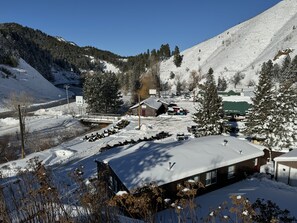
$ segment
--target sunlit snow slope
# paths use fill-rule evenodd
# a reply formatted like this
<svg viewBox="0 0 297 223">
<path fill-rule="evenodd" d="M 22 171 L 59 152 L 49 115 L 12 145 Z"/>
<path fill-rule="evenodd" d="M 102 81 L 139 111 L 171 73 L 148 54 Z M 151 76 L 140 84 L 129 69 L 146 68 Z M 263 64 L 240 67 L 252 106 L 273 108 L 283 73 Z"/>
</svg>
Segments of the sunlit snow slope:
<svg viewBox="0 0 297 223">
<path fill-rule="evenodd" d="M 244 73 L 245 77 L 240 88 L 247 84 L 251 80 L 257 81 L 259 71 L 261 68 L 262 63 L 274 58 L 277 54 L 279 50 L 293 49 L 293 52 L 289 54 L 292 58 L 296 53 L 297 43 L 297 0 L 283 0 L 275 6 L 253 18 L 234 27 L 210 39 L 182 52 L 183 60 L 181 67 L 176 67 L 173 62 L 173 58 L 161 63 L 161 78 L 164 82 L 168 81 L 173 87 L 176 80 L 169 78 L 172 71 L 176 76 L 180 76 L 181 80 L 189 81 L 191 71 L 196 70 L 200 70 L 203 75 L 212 67 L 216 80 L 220 76 L 224 76 L 228 81 L 238 71 Z M 234 87 L 229 84 L 229 88 Z"/>
</svg>

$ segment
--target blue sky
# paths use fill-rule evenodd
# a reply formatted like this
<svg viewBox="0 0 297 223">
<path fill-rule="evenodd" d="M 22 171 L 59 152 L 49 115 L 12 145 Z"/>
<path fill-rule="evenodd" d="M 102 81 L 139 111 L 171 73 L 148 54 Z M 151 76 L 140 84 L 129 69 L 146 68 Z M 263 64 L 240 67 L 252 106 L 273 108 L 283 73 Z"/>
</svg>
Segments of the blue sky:
<svg viewBox="0 0 297 223">
<path fill-rule="evenodd" d="M 18 0 L 1 1 L 1 6 L 0 23 L 11 22 L 15 22 L 25 26 L 40 30 L 50 35 L 56 36 L 60 36 L 81 46 L 93 46 L 103 50 L 107 50 L 123 56 L 135 55 L 147 51 L 147 49 L 157 49 L 163 44 L 168 43 L 173 51 L 176 44 L 181 50 L 189 48 L 222 32 L 227 29 L 257 15 L 281 1 L 279 0 L 168 0 L 83 0 L 28 0 L 26 1 Z"/>
</svg>

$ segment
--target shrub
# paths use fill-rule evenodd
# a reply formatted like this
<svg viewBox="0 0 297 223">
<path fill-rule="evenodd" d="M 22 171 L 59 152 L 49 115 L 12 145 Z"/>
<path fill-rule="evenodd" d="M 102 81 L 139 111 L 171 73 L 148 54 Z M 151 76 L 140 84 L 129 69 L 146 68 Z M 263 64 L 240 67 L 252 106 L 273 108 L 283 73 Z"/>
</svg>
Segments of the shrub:
<svg viewBox="0 0 297 223">
<path fill-rule="evenodd" d="M 10 76 L 15 77 L 15 75 L 9 70 L 4 67 L 0 67 L 0 71 L 3 71 L 1 72 L 5 74 L 2 74 L 3 79 L 4 77 L 8 78 Z"/>
<path fill-rule="evenodd" d="M 171 70 L 170 75 L 170 79 L 174 79 L 175 77 L 175 72 L 174 74 Z"/>
</svg>

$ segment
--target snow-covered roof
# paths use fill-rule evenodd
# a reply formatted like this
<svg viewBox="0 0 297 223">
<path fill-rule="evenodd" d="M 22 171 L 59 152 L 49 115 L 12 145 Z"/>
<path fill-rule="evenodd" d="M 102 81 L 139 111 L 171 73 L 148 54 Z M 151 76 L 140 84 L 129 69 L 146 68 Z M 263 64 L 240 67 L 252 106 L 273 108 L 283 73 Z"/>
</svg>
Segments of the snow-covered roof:
<svg viewBox="0 0 297 223">
<path fill-rule="evenodd" d="M 291 151 L 287 153 L 282 155 L 275 158 L 274 157 L 274 161 L 278 161 L 276 162 L 283 161 L 297 161 L 297 149 L 295 149 L 291 150 Z"/>
<path fill-rule="evenodd" d="M 165 141 L 147 142 L 143 142 L 135 145 L 123 151 L 101 160 L 109 165 L 122 182 L 129 190 L 137 188 L 149 183 L 155 183 L 159 186 L 165 184 L 189 177 L 194 175 L 237 163 L 264 155 L 263 151 L 254 146 L 245 140 L 241 140 L 234 137 L 226 136 L 209 136 L 205 137 L 197 138 L 181 141 L 176 141 L 172 138 Z M 228 141 L 225 146 L 224 140 Z"/>
<path fill-rule="evenodd" d="M 157 100 L 159 99 L 153 96 L 150 97 L 140 102 L 141 105 L 144 104 L 148 106 L 149 107 L 153 108 L 157 110 L 162 106 L 162 103 L 159 101 Z M 139 103 L 138 103 L 133 106 L 129 108 L 132 109 L 133 109 L 138 107 L 139 105 Z"/>
<path fill-rule="evenodd" d="M 251 101 L 251 97 L 247 96 L 223 96 L 222 99 L 222 101 L 235 102 L 246 102 L 250 104 L 254 103 Z"/>
<path fill-rule="evenodd" d="M 169 105 L 171 103 L 166 99 L 161 97 L 156 100 L 160 102 L 163 104 Z"/>
</svg>

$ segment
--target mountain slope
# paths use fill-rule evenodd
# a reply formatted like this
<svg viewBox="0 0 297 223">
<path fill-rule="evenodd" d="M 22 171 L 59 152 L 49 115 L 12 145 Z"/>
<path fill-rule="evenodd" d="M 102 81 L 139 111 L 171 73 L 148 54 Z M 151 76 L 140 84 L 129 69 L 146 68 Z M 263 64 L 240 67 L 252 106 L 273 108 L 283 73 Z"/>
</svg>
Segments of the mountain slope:
<svg viewBox="0 0 297 223">
<path fill-rule="evenodd" d="M 28 95 L 34 98 L 34 103 L 39 102 L 37 103 L 47 102 L 51 100 L 56 100 L 66 98 L 66 95 L 65 91 L 56 87 L 42 76 L 41 74 L 28 64 L 22 59 L 20 59 L 18 67 L 13 68 L 8 66 L 0 65 L 0 69 L 4 67 L 6 72 L 0 71 L 0 112 L 7 109 L 5 109 L 5 100 L 9 99 L 10 95 L 14 93 L 19 94 L 23 94 L 24 92 Z M 11 73 L 5 77 L 4 76 L 7 72 Z"/>
<path fill-rule="evenodd" d="M 241 72 L 245 74 L 245 77 L 240 88 L 248 84 L 249 80 L 257 80 L 257 75 L 261 67 L 262 63 L 275 57 L 279 50 L 284 50 L 290 48 L 297 49 L 297 2 L 294 0 L 284 0 L 273 7 L 255 17 L 228 30 L 210 39 L 182 52 L 183 60 L 181 67 L 176 67 L 173 63 L 173 57 L 161 63 L 161 80 L 174 85 L 175 80 L 170 80 L 170 73 L 173 72 L 176 76 L 180 76 L 182 80 L 189 81 L 191 70 L 200 70 L 204 75 L 210 67 L 214 70 L 215 77 L 224 76 L 229 82 L 236 72 Z M 296 51 L 290 54 L 295 55 Z M 233 87 L 230 83 L 229 88 Z"/>
<path fill-rule="evenodd" d="M 104 51 L 91 47 L 80 47 L 73 43 L 65 40 L 60 37 L 54 37 L 46 34 L 40 31 L 25 27 L 15 23 L 5 23 L 0 25 L 0 52 L 3 51 L 17 58 L 21 57 L 23 59 L 42 74 L 45 78 L 54 82 L 56 77 L 51 74 L 56 71 L 61 71 L 72 72 L 77 75 L 78 79 L 81 72 L 93 70 L 95 71 L 102 70 L 107 70 L 106 65 L 111 63 L 115 66 L 120 66 L 122 63 L 119 56 L 108 51 Z M 1 53 L 0 55 L 0 64 L 1 62 Z"/>
</svg>

